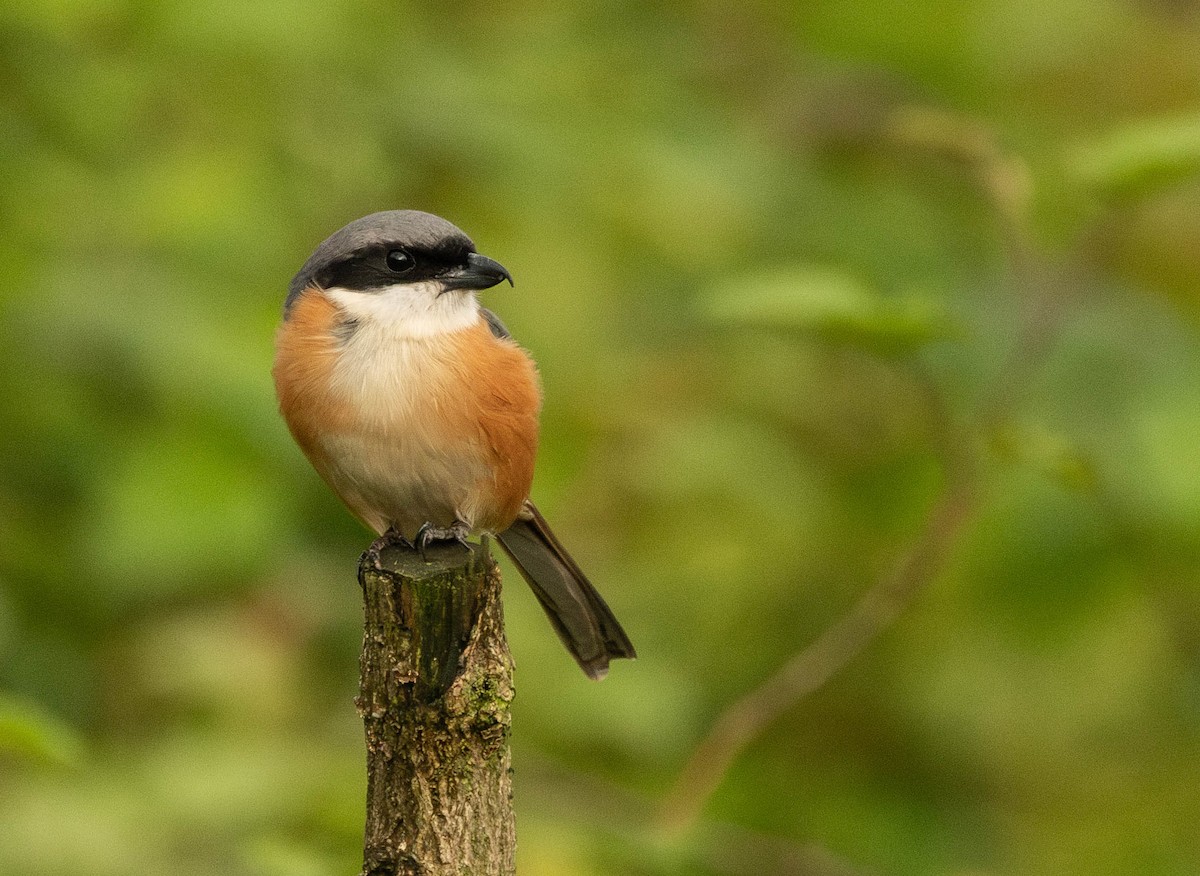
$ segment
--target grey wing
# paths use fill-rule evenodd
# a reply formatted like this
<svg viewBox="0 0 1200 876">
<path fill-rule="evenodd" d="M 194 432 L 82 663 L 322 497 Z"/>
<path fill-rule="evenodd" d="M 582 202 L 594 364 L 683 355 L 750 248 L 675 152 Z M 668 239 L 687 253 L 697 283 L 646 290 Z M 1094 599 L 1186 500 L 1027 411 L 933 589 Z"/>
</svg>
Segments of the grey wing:
<svg viewBox="0 0 1200 876">
<path fill-rule="evenodd" d="M 495 313 L 486 308 L 481 308 L 481 313 L 488 325 L 492 333 L 496 338 L 503 339 L 510 339 L 511 335 L 505 325 Z"/>
</svg>

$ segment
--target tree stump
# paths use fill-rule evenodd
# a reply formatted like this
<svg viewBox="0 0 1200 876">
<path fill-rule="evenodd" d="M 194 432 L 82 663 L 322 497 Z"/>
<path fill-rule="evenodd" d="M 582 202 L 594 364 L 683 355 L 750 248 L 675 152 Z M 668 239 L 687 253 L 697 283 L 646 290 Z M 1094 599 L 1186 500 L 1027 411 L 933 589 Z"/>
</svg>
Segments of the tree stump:
<svg viewBox="0 0 1200 876">
<path fill-rule="evenodd" d="M 471 551 L 455 543 L 431 545 L 424 560 L 417 552 L 396 546 L 383 549 L 377 560 L 367 551 L 359 565 L 359 580 L 364 592 L 365 623 L 358 708 L 365 725 L 368 777 L 363 876 L 511 876 L 515 871 L 515 842 L 509 742 L 513 665 L 504 634 L 500 574 L 486 541 Z"/>
</svg>

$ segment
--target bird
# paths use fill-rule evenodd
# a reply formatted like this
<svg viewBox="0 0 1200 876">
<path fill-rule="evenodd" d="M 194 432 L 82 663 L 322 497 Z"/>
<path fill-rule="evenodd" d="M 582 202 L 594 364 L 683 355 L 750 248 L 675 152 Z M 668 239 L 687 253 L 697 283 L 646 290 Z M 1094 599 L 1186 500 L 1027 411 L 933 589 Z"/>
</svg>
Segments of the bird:
<svg viewBox="0 0 1200 876">
<path fill-rule="evenodd" d="M 501 320 L 479 302 L 478 293 L 513 278 L 499 262 L 478 253 L 472 240 L 451 222 L 430 213 L 408 209 L 377 212 L 351 222 L 320 243 L 289 283 L 272 372 L 281 413 L 294 439 L 322 479 L 358 519 L 379 536 L 373 548 L 392 541 L 420 550 L 437 540 L 466 541 L 473 534 L 493 534 L 528 583 L 566 648 L 590 679 L 603 679 L 613 658 L 635 658 L 636 651 L 616 617 L 529 498 L 538 443 L 542 390 L 535 362 L 513 339 Z"/>
</svg>

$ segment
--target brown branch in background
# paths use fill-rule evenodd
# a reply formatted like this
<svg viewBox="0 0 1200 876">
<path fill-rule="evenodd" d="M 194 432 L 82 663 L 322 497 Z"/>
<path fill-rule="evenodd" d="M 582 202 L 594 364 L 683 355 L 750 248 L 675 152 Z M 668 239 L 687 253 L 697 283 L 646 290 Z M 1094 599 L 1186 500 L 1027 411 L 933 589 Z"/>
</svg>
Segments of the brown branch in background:
<svg viewBox="0 0 1200 876">
<path fill-rule="evenodd" d="M 1010 262 L 1011 277 L 1022 297 L 1020 328 L 1011 357 L 982 398 L 975 425 L 957 428 L 941 404 L 935 385 L 927 379 L 935 437 L 944 466 L 945 484 L 915 542 L 888 575 L 874 585 L 842 616 L 756 688 L 726 707 L 691 755 L 659 811 L 658 826 L 668 833 L 679 833 L 693 824 L 737 757 L 778 718 L 823 685 L 888 629 L 935 579 L 975 509 L 978 434 L 993 426 L 1015 403 L 1054 341 L 1064 308 L 1061 282 L 1038 252 L 1028 234 L 1029 173 L 1021 161 L 1002 152 L 991 133 L 975 123 L 934 110 L 904 107 L 892 112 L 878 137 L 882 146 L 943 156 L 966 165 L 985 199 L 993 207 Z"/>
<path fill-rule="evenodd" d="M 724 709 L 704 740 L 695 748 L 659 813 L 659 826 L 670 834 L 690 827 L 738 755 L 772 723 L 802 699 L 817 690 L 891 626 L 936 575 L 972 511 L 973 479 L 969 465 L 956 454 L 946 487 L 935 506 L 919 539 L 888 575 L 867 591 L 845 614 L 759 686 Z"/>
</svg>

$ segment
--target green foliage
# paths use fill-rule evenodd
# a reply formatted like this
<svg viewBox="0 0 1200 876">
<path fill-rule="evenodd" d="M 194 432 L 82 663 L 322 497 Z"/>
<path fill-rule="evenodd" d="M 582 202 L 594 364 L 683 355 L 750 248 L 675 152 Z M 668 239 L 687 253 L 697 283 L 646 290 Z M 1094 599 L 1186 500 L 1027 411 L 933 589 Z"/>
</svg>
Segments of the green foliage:
<svg viewBox="0 0 1200 876">
<path fill-rule="evenodd" d="M 1200 725 L 1200 340 L 1199 21 L 1189 3 L 882 0 L 871 3 L 492 4 L 36 2 L 0 6 L 0 820 L 0 875 L 351 874 L 360 862 L 364 786 L 361 728 L 353 707 L 362 616 L 354 564 L 369 537 L 328 494 L 277 418 L 269 375 L 272 337 L 289 277 L 325 234 L 369 211 L 407 205 L 448 216 L 512 271 L 518 285 L 484 294 L 539 362 L 547 394 L 536 497 L 628 628 L 641 656 L 596 686 L 580 675 L 513 574 L 505 605 L 520 694 L 513 708 L 521 872 L 527 876 L 831 873 L 1176 874 L 1200 871 L 1196 728 Z M 670 840 L 647 832 L 655 808 L 714 716 L 818 636 L 919 539 L 947 481 L 947 454 L 969 457 L 972 512 L 947 561 L 894 627 L 814 695 L 792 706 L 738 757 L 692 832 Z"/>
<path fill-rule="evenodd" d="M 827 340 L 839 340 L 866 346 L 905 351 L 945 335 L 944 320 L 938 316 L 935 303 L 916 299 L 888 300 L 845 273 L 834 269 L 803 266 L 790 270 L 784 269 L 738 277 L 719 287 L 704 304 L 711 320 L 726 326 L 755 326 L 805 332 Z"/>
<path fill-rule="evenodd" d="M 1178 118 L 1137 123 L 1117 130 L 1095 143 L 1079 149 L 1074 156 L 1075 170 L 1084 181 L 1106 194 L 1136 197 L 1151 194 L 1156 190 L 1195 177 L 1200 170 L 1200 115 L 1188 115 Z"/>
<path fill-rule="evenodd" d="M 33 706 L 20 703 L 4 696 L 0 701 L 0 757 L 12 756 L 62 766 L 75 766 L 80 763 L 83 752 L 83 744 L 78 735 L 70 727 Z"/>
</svg>

